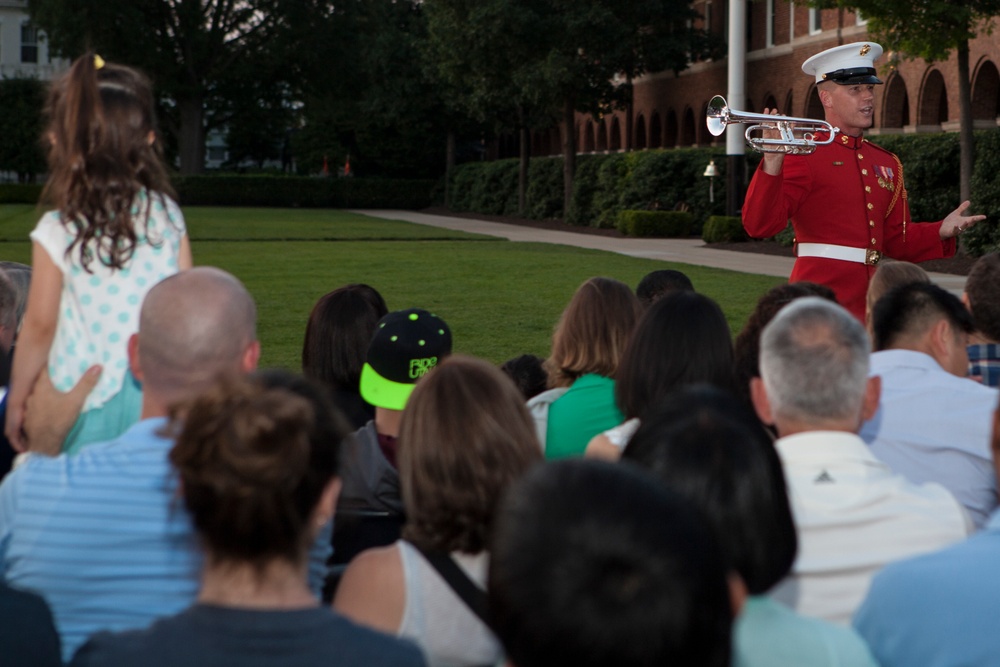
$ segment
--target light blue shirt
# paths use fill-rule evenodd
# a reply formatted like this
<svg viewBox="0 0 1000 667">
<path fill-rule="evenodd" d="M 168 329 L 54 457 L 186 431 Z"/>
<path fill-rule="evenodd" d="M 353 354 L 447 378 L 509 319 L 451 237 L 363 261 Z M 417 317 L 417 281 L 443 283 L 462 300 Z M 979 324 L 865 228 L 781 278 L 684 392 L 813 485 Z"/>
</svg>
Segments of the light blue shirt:
<svg viewBox="0 0 1000 667">
<path fill-rule="evenodd" d="M 887 350 L 871 354 L 871 375 L 881 376 L 882 390 L 879 408 L 874 417 L 863 425 L 860 434 L 877 458 L 914 483 L 936 482 L 947 488 L 966 509 L 976 527 L 981 527 L 997 505 L 996 479 L 990 447 L 993 416 L 998 400 L 997 390 L 947 372 L 930 355 L 908 350 Z"/>
<path fill-rule="evenodd" d="M 878 667 L 869 649 L 860 636 L 852 629 L 797 614 L 789 608 L 765 595 L 749 596 L 734 626 L 733 667 Z"/>
<path fill-rule="evenodd" d="M 0 487 L 0 574 L 9 585 L 40 593 L 50 605 L 61 638 L 64 659 L 68 660 L 87 637 L 99 630 L 121 630 L 147 627 L 154 619 L 178 613 L 193 603 L 198 591 L 202 558 L 193 526 L 178 494 L 176 476 L 167 458 L 173 442 L 159 434 L 166 420 L 158 417 L 139 422 L 116 440 L 92 446 L 76 455 L 54 457 L 33 456 L 5 478 Z M 309 575 L 315 591 L 319 590 L 330 550 L 329 526 L 312 547 Z"/>
<path fill-rule="evenodd" d="M 885 667 L 952 667 L 975 665 L 996 665 L 1000 659 L 1000 634 L 997 630 L 997 612 L 1000 601 L 1000 513 L 995 513 L 981 532 L 963 542 L 940 551 L 891 564 L 875 577 L 867 597 L 854 618 L 854 626 L 868 642 L 877 660 Z"/>
</svg>

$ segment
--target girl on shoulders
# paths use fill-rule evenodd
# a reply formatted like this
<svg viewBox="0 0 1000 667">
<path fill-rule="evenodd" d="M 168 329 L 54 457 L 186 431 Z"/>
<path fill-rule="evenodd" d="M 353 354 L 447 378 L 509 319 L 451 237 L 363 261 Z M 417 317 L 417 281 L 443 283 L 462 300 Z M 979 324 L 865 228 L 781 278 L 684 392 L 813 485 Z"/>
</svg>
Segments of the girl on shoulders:
<svg viewBox="0 0 1000 667">
<path fill-rule="evenodd" d="M 89 53 L 76 60 L 64 77 L 54 82 L 46 105 L 49 176 L 41 200 L 52 209 L 43 216 L 31 234 L 33 274 L 24 321 L 13 365 L 5 431 L 14 447 L 23 451 L 28 445 L 22 432 L 25 403 L 35 381 L 46 366 L 54 386 L 63 392 L 72 388 L 88 369 L 101 366 L 101 379 L 86 400 L 82 414 L 64 444 L 63 451 L 75 452 L 85 444 L 114 439 L 139 418 L 142 391 L 129 369 L 127 350 L 130 338 L 137 330 L 140 305 L 148 289 L 164 278 L 192 265 L 191 253 L 183 217 L 174 199 L 156 132 L 153 91 L 147 78 L 132 68 L 107 62 Z"/>
</svg>

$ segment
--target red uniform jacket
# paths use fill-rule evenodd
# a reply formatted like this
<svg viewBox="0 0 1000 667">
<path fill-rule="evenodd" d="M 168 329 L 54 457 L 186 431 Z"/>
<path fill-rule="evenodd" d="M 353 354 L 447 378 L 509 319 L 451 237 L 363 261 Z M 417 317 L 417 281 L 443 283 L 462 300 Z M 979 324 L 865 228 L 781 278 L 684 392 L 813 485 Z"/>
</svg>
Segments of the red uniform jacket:
<svg viewBox="0 0 1000 667">
<path fill-rule="evenodd" d="M 762 162 L 750 184 L 742 212 L 743 225 L 751 237 L 770 237 L 785 229 L 788 219 L 792 221 L 796 243 L 822 243 L 876 250 L 891 258 L 915 262 L 952 256 L 956 248 L 955 239 L 941 240 L 939 234 L 941 223 L 911 223 L 903 181 L 902 166 L 894 154 L 861 138 L 838 134 L 833 143 L 818 146 L 813 154 L 785 156 L 781 175 L 773 176 L 765 174 Z M 878 267 L 835 259 L 804 257 L 796 260 L 789 281 L 811 281 L 832 287 L 841 305 L 863 321 L 865 312 L 865 299 L 870 276 Z"/>
</svg>

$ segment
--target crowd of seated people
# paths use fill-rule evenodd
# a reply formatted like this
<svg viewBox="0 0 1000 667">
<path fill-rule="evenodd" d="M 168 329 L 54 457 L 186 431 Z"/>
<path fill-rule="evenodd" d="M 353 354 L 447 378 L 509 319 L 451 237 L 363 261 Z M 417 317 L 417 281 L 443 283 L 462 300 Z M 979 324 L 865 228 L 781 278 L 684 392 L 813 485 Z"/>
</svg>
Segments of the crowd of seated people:
<svg viewBox="0 0 1000 667">
<path fill-rule="evenodd" d="M 806 283 L 780 285 L 763 295 L 747 322 L 728 322 L 720 307 L 678 271 L 654 271 L 633 290 L 612 277 L 587 279 L 568 299 L 545 357 L 527 353 L 499 365 L 452 352 L 463 333 L 419 306 L 391 311 L 375 287 L 346 284 L 319 298 L 305 328 L 301 374 L 259 370 L 254 300 L 235 276 L 206 266 L 183 271 L 153 286 L 141 306 L 138 332 L 128 343 L 128 369 L 143 384 L 141 419 L 121 436 L 74 453 L 58 453 L 97 377 L 89 372 L 70 393 L 57 392 L 43 373 L 32 392 L 23 429 L 28 447 L 0 483 L 0 665 L 557 665 L 668 665 L 756 667 L 1000 665 L 1000 641 L 990 625 L 1000 585 L 990 569 L 1000 550 L 997 477 L 1000 426 L 995 360 L 1000 328 L 1000 254 L 978 260 L 962 299 L 932 284 L 916 266 L 887 262 L 876 271 L 865 323 L 838 306 L 830 290 Z M 18 284 L 0 268 L 0 353 L 16 348 Z"/>
</svg>

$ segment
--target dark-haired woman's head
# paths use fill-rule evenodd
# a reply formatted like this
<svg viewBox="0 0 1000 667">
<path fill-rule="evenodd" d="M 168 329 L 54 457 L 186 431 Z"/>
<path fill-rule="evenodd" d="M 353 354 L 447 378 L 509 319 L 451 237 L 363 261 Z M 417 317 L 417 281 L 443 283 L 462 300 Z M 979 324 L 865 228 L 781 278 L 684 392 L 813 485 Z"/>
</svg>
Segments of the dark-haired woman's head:
<svg viewBox="0 0 1000 667">
<path fill-rule="evenodd" d="M 302 354 L 303 374 L 336 390 L 357 391 L 360 377 L 369 344 L 379 321 L 388 311 L 384 300 L 377 290 L 365 284 L 348 284 L 326 294 L 317 301 L 310 315 L 305 335 Z"/>
<path fill-rule="evenodd" d="M 399 467 L 401 491 L 407 515 L 403 537 L 425 549 L 442 552 L 460 551 L 474 553 L 484 550 L 499 498 L 508 485 L 542 457 L 533 422 L 520 393 L 509 378 L 489 362 L 459 355 L 447 358 L 418 382 L 403 411 L 399 439 Z"/>
<path fill-rule="evenodd" d="M 625 351 L 616 375 L 616 397 L 620 409 L 627 418 L 641 417 L 667 395 L 684 386 L 705 383 L 727 390 L 734 389 L 734 363 L 732 342 L 728 324 L 720 307 L 710 298 L 692 291 L 679 291 L 666 296 L 653 303 L 640 321 Z"/>
<path fill-rule="evenodd" d="M 218 563 L 249 563 L 261 571 L 272 561 L 283 560 L 299 565 L 303 561 L 320 519 L 326 518 L 323 500 L 331 513 L 335 497 L 339 447 L 348 427 L 322 388 L 303 378 L 279 371 L 271 371 L 244 378 L 227 379 L 176 411 L 171 424 L 178 437 L 169 457 L 179 475 L 184 501 L 210 559 Z"/>
<path fill-rule="evenodd" d="M 732 615 L 724 557 L 710 527 L 695 507 L 634 466 L 576 458 L 551 462 L 533 469 L 511 487 L 504 499 L 492 538 L 488 586 L 492 625 L 512 664 L 529 667 L 565 664 L 580 667 L 613 665 L 648 666 L 719 667 L 729 665 Z"/>
<path fill-rule="evenodd" d="M 554 333 L 551 354 L 545 363 L 551 387 L 569 386 L 582 375 L 595 374 L 610 377 L 616 370 L 626 345 L 641 314 L 641 305 L 631 289 L 621 281 L 596 276 L 586 281 L 578 288 L 562 315 Z"/>
<path fill-rule="evenodd" d="M 763 594 L 784 577 L 793 565 L 797 548 L 797 540 L 782 467 L 776 451 L 749 408 L 730 395 L 708 387 L 692 387 L 669 397 L 662 407 L 643 419 L 640 427 L 623 452 L 623 458 L 649 470 L 674 491 L 694 502 L 710 520 L 733 568 L 742 576 L 750 594 Z"/>
</svg>

